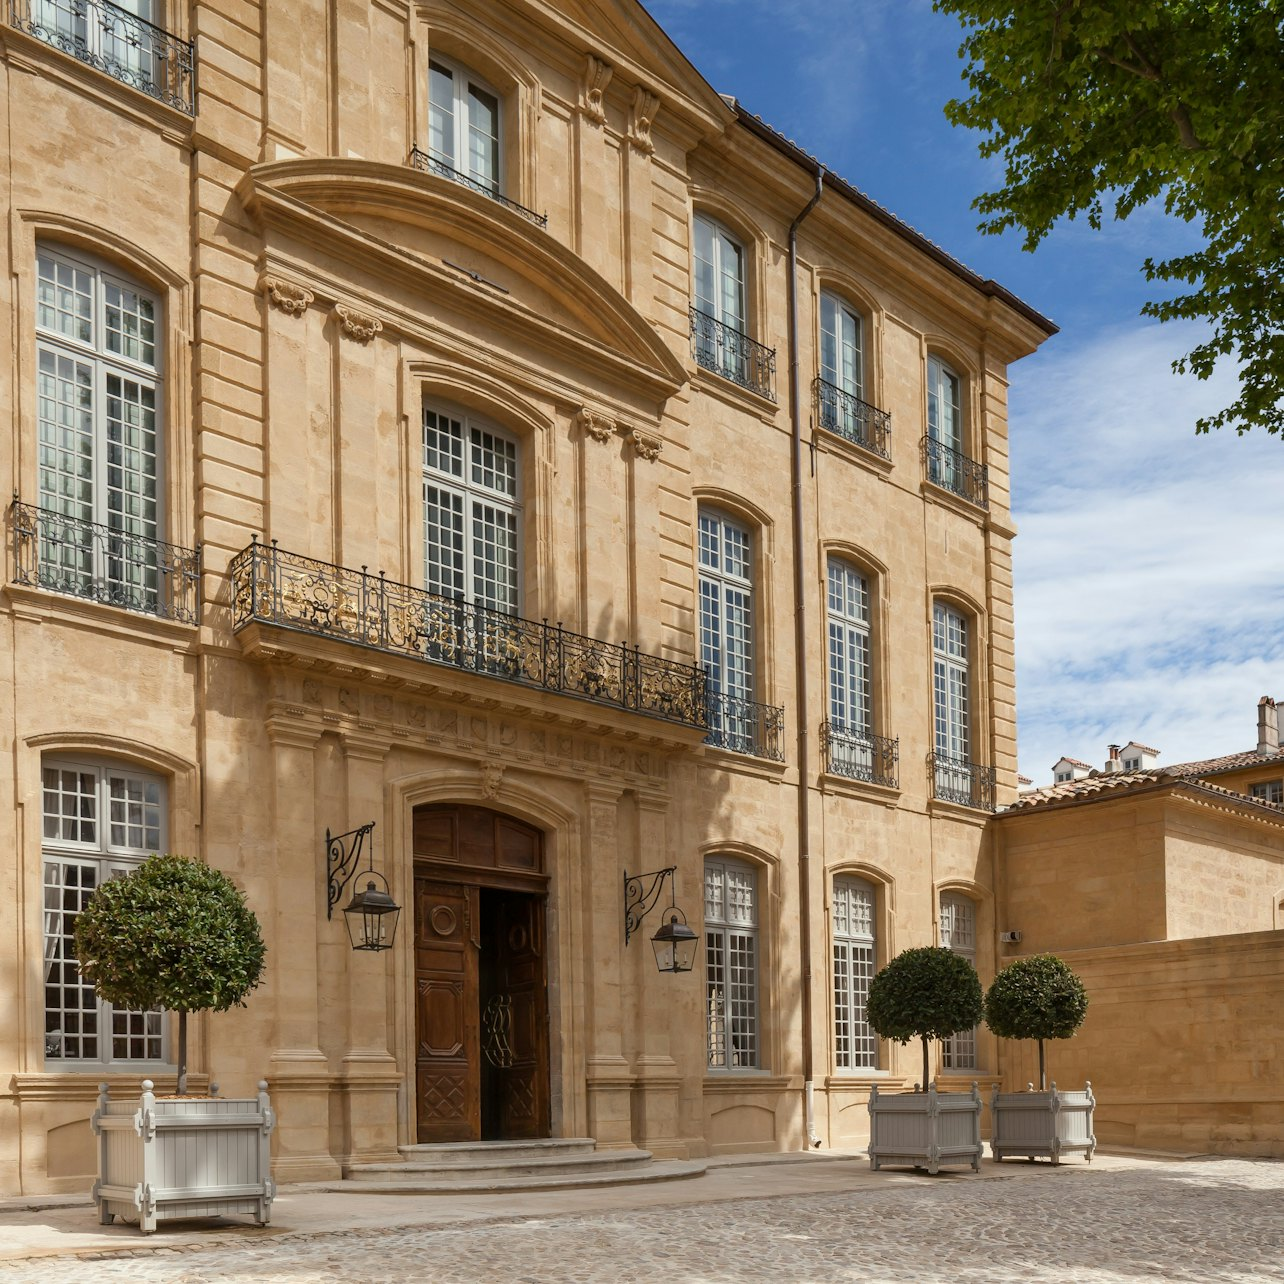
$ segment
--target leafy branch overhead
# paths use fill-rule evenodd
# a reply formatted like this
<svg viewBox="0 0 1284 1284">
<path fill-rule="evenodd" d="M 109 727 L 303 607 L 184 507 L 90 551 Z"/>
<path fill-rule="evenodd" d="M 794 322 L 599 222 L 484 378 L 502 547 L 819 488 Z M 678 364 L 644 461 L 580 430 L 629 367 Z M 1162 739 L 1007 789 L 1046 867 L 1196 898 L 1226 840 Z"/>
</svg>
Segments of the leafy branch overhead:
<svg viewBox="0 0 1284 1284">
<path fill-rule="evenodd" d="M 1203 249 L 1143 265 L 1148 280 L 1174 284 L 1177 293 L 1148 303 L 1142 311 L 1162 321 L 1179 319 L 1208 321 L 1212 336 L 1173 364 L 1206 380 L 1220 357 L 1239 363 L 1239 393 L 1232 405 L 1197 423 L 1200 431 L 1223 427 L 1279 433 L 1284 426 L 1284 103 L 1284 0 L 1028 0 L 1014 5 L 996 0 L 935 0 L 935 8 L 960 18 L 970 97 L 946 105 L 950 121 L 986 132 L 980 153 L 1004 159 L 1004 184 L 976 200 L 986 232 L 1021 228 L 1027 249 L 1036 248 L 1060 218 L 1082 215 L 1097 229 L 1108 212 L 1120 220 L 1152 201 L 1202 231 Z"/>
</svg>

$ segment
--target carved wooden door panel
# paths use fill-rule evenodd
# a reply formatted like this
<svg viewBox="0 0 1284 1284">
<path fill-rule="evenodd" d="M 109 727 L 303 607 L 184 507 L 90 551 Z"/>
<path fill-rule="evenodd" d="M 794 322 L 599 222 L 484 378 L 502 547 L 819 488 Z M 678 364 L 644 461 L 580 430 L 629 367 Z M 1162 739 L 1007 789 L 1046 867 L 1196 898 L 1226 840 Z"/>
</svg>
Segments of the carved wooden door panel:
<svg viewBox="0 0 1284 1284">
<path fill-rule="evenodd" d="M 479 889 L 474 886 L 438 881 L 415 873 L 416 1073 L 417 1136 L 420 1143 L 479 1140 L 480 1136 L 478 961 Z"/>
<path fill-rule="evenodd" d="M 529 895 L 509 895 L 500 902 L 497 938 L 498 952 L 498 985 L 511 1002 L 511 1062 L 504 1073 L 501 1112 L 501 1135 L 507 1139 L 543 1138 L 549 1136 L 549 1051 L 544 938 L 544 899 Z"/>
</svg>

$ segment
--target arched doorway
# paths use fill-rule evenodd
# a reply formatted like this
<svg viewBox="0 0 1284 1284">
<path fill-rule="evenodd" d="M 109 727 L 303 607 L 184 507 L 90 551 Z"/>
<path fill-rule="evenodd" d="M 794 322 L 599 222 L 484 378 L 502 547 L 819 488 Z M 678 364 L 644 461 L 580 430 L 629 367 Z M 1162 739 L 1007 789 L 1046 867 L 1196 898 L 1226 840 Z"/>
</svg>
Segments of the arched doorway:
<svg viewBox="0 0 1284 1284">
<path fill-rule="evenodd" d="M 545 920 L 547 878 L 543 869 L 543 833 L 503 813 L 469 805 L 424 805 L 413 810 L 417 1140 L 421 1143 L 541 1138 L 549 1135 L 549 1054 Z"/>
</svg>

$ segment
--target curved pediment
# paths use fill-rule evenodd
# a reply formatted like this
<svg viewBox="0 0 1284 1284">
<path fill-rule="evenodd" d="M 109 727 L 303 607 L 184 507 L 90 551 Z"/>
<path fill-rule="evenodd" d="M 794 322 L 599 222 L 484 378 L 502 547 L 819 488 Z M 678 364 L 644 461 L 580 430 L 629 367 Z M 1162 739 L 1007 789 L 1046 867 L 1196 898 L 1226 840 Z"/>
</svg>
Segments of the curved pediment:
<svg viewBox="0 0 1284 1284">
<path fill-rule="evenodd" d="M 469 309 L 490 310 L 508 335 L 566 357 L 577 350 L 589 366 L 611 365 L 626 383 L 641 384 L 662 401 L 687 382 L 686 370 L 634 304 L 581 257 L 521 213 L 449 179 L 405 167 L 360 160 L 289 160 L 254 167 L 238 187 L 247 209 L 267 227 L 303 234 L 321 256 L 346 260 L 366 278 L 384 278 L 404 290 L 419 278 L 426 310 L 453 289 L 467 296 Z"/>
</svg>

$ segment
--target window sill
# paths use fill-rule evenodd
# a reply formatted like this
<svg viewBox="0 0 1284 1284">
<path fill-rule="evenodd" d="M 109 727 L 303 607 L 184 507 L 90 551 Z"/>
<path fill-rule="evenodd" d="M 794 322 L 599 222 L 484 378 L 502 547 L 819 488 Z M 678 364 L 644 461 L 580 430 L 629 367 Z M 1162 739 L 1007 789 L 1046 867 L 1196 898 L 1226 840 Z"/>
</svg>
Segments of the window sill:
<svg viewBox="0 0 1284 1284">
<path fill-rule="evenodd" d="M 925 478 L 920 485 L 920 491 L 925 501 L 947 509 L 971 521 L 979 527 L 984 528 L 989 520 L 989 510 L 973 503 Z"/>
<path fill-rule="evenodd" d="M 689 358 L 690 384 L 693 390 L 707 393 L 768 423 L 777 424 L 780 411 L 778 403 L 772 399 L 754 392 L 695 363 L 693 358 Z"/>
<path fill-rule="evenodd" d="M 832 454 L 866 470 L 885 481 L 889 480 L 894 465 L 892 460 L 869 448 L 860 446 L 842 435 L 820 427 L 815 427 L 812 434 L 813 445 L 824 453 Z"/>
<path fill-rule="evenodd" d="M 995 813 L 988 809 L 966 806 L 931 797 L 926 805 L 929 816 L 960 820 L 983 829 L 988 824 Z"/>
<path fill-rule="evenodd" d="M 61 623 L 79 627 L 91 627 L 98 631 L 173 646 L 183 650 L 196 647 L 199 637 L 199 625 L 176 622 L 152 615 L 31 586 L 8 583 L 2 587 L 15 616 L 37 623 Z"/>
<path fill-rule="evenodd" d="M 766 779 L 781 779 L 789 768 L 787 763 L 705 744 L 703 748 L 705 765 Z"/>
<path fill-rule="evenodd" d="M 734 1069 L 724 1070 L 706 1069 L 704 1081 L 704 1093 L 719 1093 L 738 1092 L 752 1089 L 756 1091 L 786 1091 L 794 1085 L 794 1080 L 788 1076 L 774 1075 L 767 1071 L 756 1069 Z"/>
<path fill-rule="evenodd" d="M 141 1094 L 143 1079 L 152 1079 L 160 1094 L 173 1093 L 176 1088 L 176 1074 L 174 1068 L 160 1065 L 150 1068 L 142 1067 L 126 1071 L 82 1064 L 81 1068 L 69 1067 L 39 1072 L 15 1074 L 11 1080 L 12 1099 L 20 1104 L 33 1102 L 90 1103 L 97 1101 L 100 1083 L 107 1082 L 113 1099 L 121 1100 Z M 207 1094 L 210 1080 L 208 1074 L 188 1073 L 189 1092 L 198 1095 Z"/>
<path fill-rule="evenodd" d="M 904 1086 L 908 1081 L 905 1075 L 897 1075 L 887 1070 L 861 1069 L 848 1071 L 835 1071 L 824 1078 L 823 1085 L 826 1090 L 835 1091 L 849 1090 L 854 1091 L 866 1090 L 877 1085 L 881 1091 L 890 1086 Z"/>
<path fill-rule="evenodd" d="M 874 783 L 832 772 L 821 772 L 819 778 L 819 789 L 824 794 L 833 794 L 880 804 L 890 809 L 898 809 L 902 791 L 899 786 L 894 787 Z"/>
</svg>

